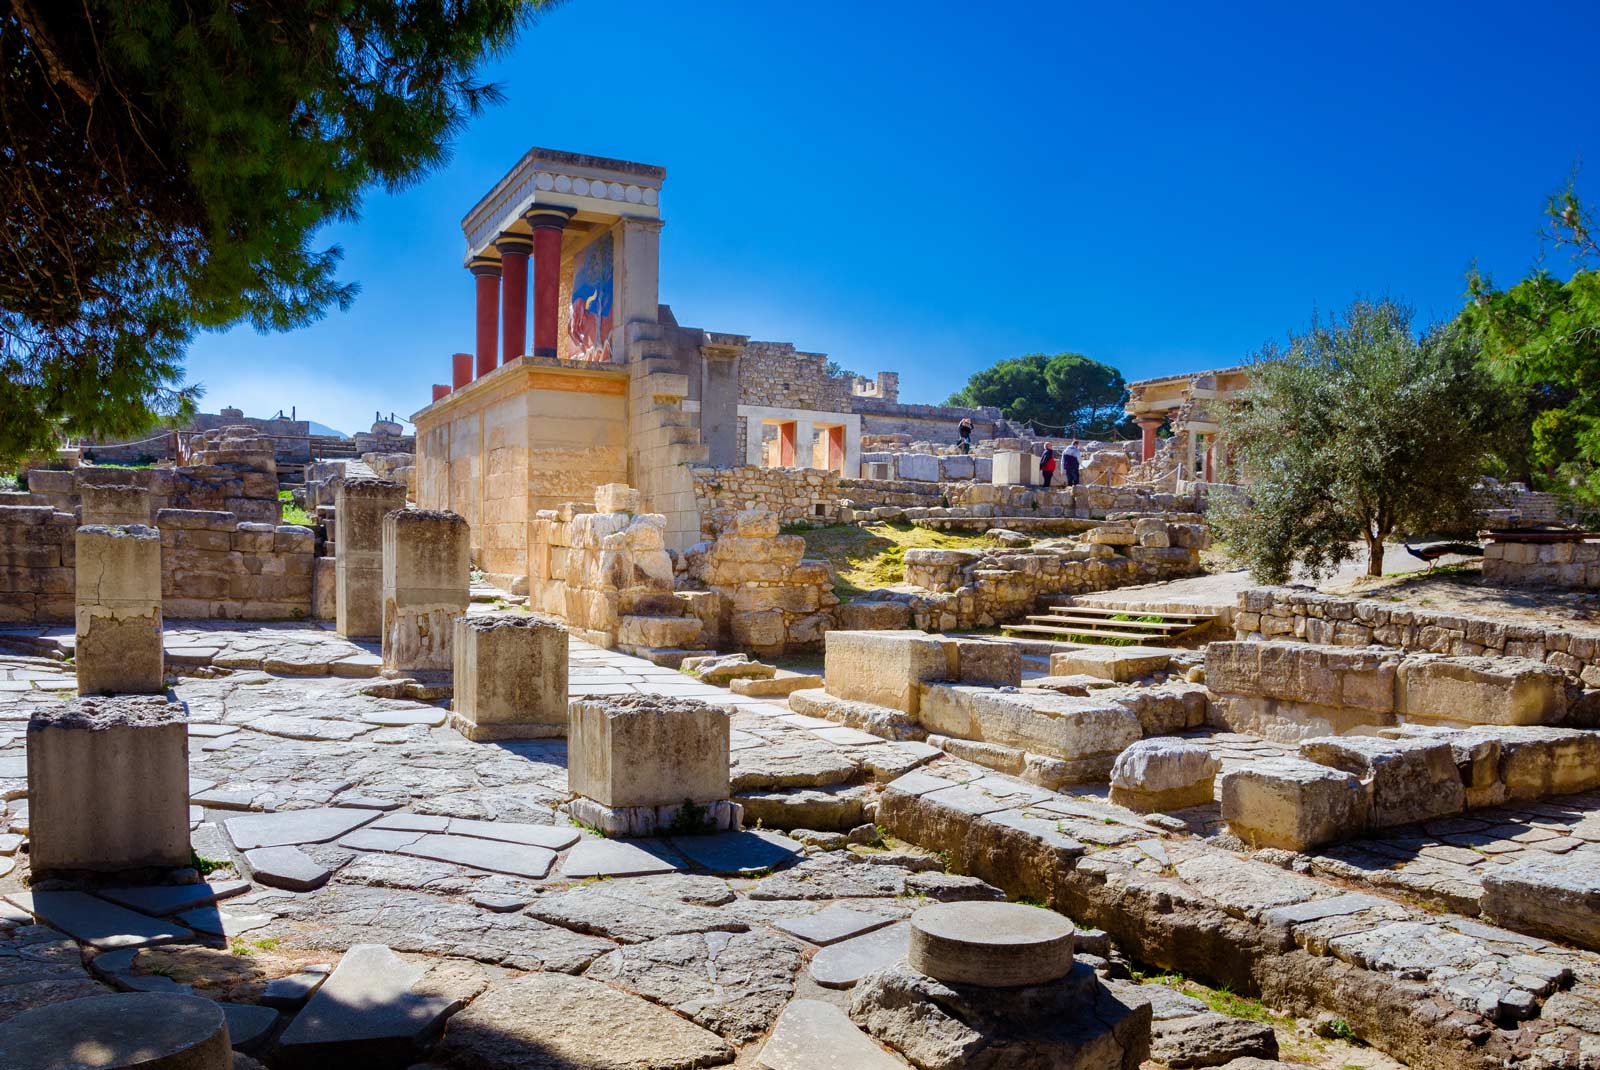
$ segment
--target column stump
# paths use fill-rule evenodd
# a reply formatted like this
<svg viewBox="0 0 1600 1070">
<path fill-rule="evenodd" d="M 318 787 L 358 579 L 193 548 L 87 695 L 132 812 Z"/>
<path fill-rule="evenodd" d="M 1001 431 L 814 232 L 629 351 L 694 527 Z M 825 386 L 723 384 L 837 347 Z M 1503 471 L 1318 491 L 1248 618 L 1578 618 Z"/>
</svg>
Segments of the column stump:
<svg viewBox="0 0 1600 1070">
<path fill-rule="evenodd" d="M 92 525 L 77 528 L 75 539 L 76 566 L 75 657 L 78 694 L 159 694 L 165 691 L 162 639 L 163 622 L 160 532 L 145 524 L 118 526 Z"/>
<path fill-rule="evenodd" d="M 209 999 L 178 994 L 120 993 L 69 1000 L 27 1010 L 0 1025 L 0 1066 L 69 1070 L 230 1070 L 234 1062 L 225 1015 L 220 1005 Z"/>
<path fill-rule="evenodd" d="M 346 638 L 377 638 L 382 634 L 383 520 L 387 514 L 405 507 L 405 487 L 402 483 L 386 480 L 357 478 L 341 480 L 333 493 L 337 527 L 335 616 L 337 633 Z"/>
<path fill-rule="evenodd" d="M 466 615 L 469 604 L 470 564 L 469 524 L 453 511 L 407 510 L 393 511 L 383 518 L 382 605 L 382 653 L 385 670 L 401 673 L 450 671 L 453 667 L 453 637 L 456 618 Z M 350 533 L 341 531 L 341 549 Z"/>
</svg>

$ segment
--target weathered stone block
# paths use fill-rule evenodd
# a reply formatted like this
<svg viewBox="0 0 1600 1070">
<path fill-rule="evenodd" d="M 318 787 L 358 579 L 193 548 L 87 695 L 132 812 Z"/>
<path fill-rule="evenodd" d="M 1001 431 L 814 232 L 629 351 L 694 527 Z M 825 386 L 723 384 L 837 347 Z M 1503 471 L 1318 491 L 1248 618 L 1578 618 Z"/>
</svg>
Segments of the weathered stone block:
<svg viewBox="0 0 1600 1070">
<path fill-rule="evenodd" d="M 862 631 L 896 630 L 906 628 L 910 619 L 910 609 L 905 603 L 890 601 L 860 601 L 841 604 L 833 609 L 837 630 Z"/>
<path fill-rule="evenodd" d="M 1485 867 L 1481 907 L 1484 914 L 1498 923 L 1521 932 L 1533 932 L 1593 950 L 1600 950 L 1600 862 L 1593 853 L 1577 850 L 1563 856 L 1535 853 L 1506 865 Z"/>
<path fill-rule="evenodd" d="M 1386 739 L 1369 736 L 1348 736 L 1305 740 L 1298 745 L 1301 756 L 1313 762 L 1341 770 L 1359 777 L 1367 794 L 1367 814 L 1374 828 L 1386 828 L 1461 813 L 1465 806 L 1465 790 L 1449 742 L 1416 738 Z"/>
<path fill-rule="evenodd" d="M 382 529 L 382 648 L 385 668 L 401 671 L 438 671 L 452 669 L 452 643 L 455 619 L 465 614 L 469 604 L 470 561 L 469 526 L 461 516 L 447 511 L 397 510 L 384 517 Z"/>
<path fill-rule="evenodd" d="M 616 639 L 619 645 L 640 648 L 692 648 L 699 643 L 703 625 L 699 618 L 694 616 L 654 616 L 629 615 L 621 617 Z"/>
<path fill-rule="evenodd" d="M 335 507 L 339 534 L 336 546 L 336 629 L 339 635 L 349 638 L 377 638 L 383 633 L 383 521 L 387 513 L 405 508 L 405 490 L 403 485 L 394 481 L 367 479 L 344 479 L 335 490 Z"/>
<path fill-rule="evenodd" d="M 1221 783 L 1222 815 L 1233 833 L 1252 846 L 1302 851 L 1355 836 L 1365 827 L 1364 794 L 1360 781 L 1349 773 L 1297 759 L 1268 759 L 1224 774 Z"/>
<path fill-rule="evenodd" d="M 1051 654 L 1051 676 L 1088 675 L 1119 682 L 1123 682 L 1165 669 L 1170 663 L 1172 651 L 1145 647 L 1085 647 Z"/>
<path fill-rule="evenodd" d="M 640 513 L 642 499 L 640 491 L 624 483 L 609 483 L 597 487 L 595 493 L 595 505 L 598 512 L 603 514 L 614 513 Z"/>
<path fill-rule="evenodd" d="M 159 532 L 145 525 L 81 527 L 76 534 L 76 668 L 79 694 L 156 694 L 165 691 L 163 666 L 161 546 Z"/>
<path fill-rule="evenodd" d="M 947 679 L 949 668 L 942 641 L 923 632 L 905 631 L 831 631 L 826 634 L 824 676 L 828 692 L 836 697 L 888 707 L 915 715 L 918 709 L 921 684 Z"/>
<path fill-rule="evenodd" d="M 83 525 L 150 525 L 152 517 L 152 500 L 148 486 L 121 484 L 85 484 L 80 486 L 81 503 L 80 520 Z"/>
<path fill-rule="evenodd" d="M 570 703 L 568 727 L 568 785 L 570 790 L 608 807 L 664 806 L 690 801 L 698 804 L 729 799 L 729 710 L 693 700 L 639 695 L 574 700 Z"/>
<path fill-rule="evenodd" d="M 1512 725 L 1558 725 L 1566 715 L 1570 692 L 1576 692 L 1578 684 L 1559 668 L 1529 658 L 1513 657 L 1442 658 L 1418 655 L 1408 658 L 1399 669 L 1399 710 L 1407 719 L 1429 723 Z"/>
<path fill-rule="evenodd" d="M 91 697 L 41 708 L 27 724 L 27 752 L 30 810 L 31 862 L 35 878 L 46 872 L 83 870 L 114 871 L 152 867 L 182 867 L 190 864 L 187 726 L 183 707 L 156 696 Z"/>
<path fill-rule="evenodd" d="M 567 730 L 568 643 L 566 626 L 553 618 L 519 613 L 498 613 L 456 617 L 454 624 L 454 704 L 451 725 L 471 740 L 486 740 L 562 736 Z"/>
<path fill-rule="evenodd" d="M 1209 804 L 1214 800 L 1214 779 L 1222 764 L 1205 747 L 1177 739 L 1157 738 L 1137 741 L 1119 753 L 1111 772 L 1110 797 L 1112 802 L 1140 812 L 1162 812 Z"/>
</svg>

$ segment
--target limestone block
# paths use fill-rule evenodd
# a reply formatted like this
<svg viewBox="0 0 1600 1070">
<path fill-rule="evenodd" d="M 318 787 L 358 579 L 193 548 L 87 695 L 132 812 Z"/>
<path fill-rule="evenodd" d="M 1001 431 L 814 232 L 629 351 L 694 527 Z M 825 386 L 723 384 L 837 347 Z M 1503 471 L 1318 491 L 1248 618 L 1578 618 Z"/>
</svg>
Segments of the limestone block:
<svg viewBox="0 0 1600 1070">
<path fill-rule="evenodd" d="M 568 643 L 566 626 L 554 618 L 522 613 L 495 613 L 456 617 L 453 627 L 454 703 L 451 725 L 471 740 L 487 740 L 562 736 L 567 730 Z"/>
<path fill-rule="evenodd" d="M 1419 655 L 1407 658 L 1399 670 L 1399 712 L 1410 721 L 1475 725 L 1558 725 L 1566 716 L 1570 693 L 1576 693 L 1577 684 L 1559 668 L 1525 657 L 1439 657 Z"/>
<path fill-rule="evenodd" d="M 780 526 L 778 515 L 768 508 L 753 508 L 740 511 L 733 516 L 733 530 L 736 535 L 749 538 L 773 538 L 779 534 Z"/>
<path fill-rule="evenodd" d="M 152 498 L 148 486 L 120 484 L 97 484 L 85 483 L 80 486 L 81 503 L 80 522 L 85 525 L 150 525 L 152 517 Z"/>
<path fill-rule="evenodd" d="M 1591 852 L 1578 850 L 1561 856 L 1534 852 L 1510 864 L 1485 867 L 1481 905 L 1484 915 L 1497 923 L 1520 932 L 1536 933 L 1593 950 L 1600 950 L 1600 860 Z"/>
<path fill-rule="evenodd" d="M 623 483 L 609 483 L 597 487 L 595 491 L 595 505 L 598 512 L 604 514 L 627 513 L 637 513 L 641 511 L 641 492 Z"/>
<path fill-rule="evenodd" d="M 1163 648 L 1136 647 L 1088 647 L 1051 654 L 1051 676 L 1088 675 L 1119 682 L 1123 682 L 1165 669 L 1170 663 L 1172 652 Z"/>
<path fill-rule="evenodd" d="M 777 609 L 732 614 L 729 623 L 729 638 L 733 645 L 758 653 L 777 653 L 784 647 L 788 635 L 783 612 Z"/>
<path fill-rule="evenodd" d="M 314 559 L 314 567 L 312 589 L 312 615 L 314 619 L 327 621 L 337 619 L 337 560 L 333 557 L 321 557 Z"/>
<path fill-rule="evenodd" d="M 669 649 L 694 647 L 700 640 L 703 625 L 697 616 L 661 616 L 627 615 L 620 619 L 616 640 L 620 645 L 632 647 Z"/>
<path fill-rule="evenodd" d="M 1214 796 L 1214 778 L 1221 768 L 1221 762 L 1204 747 L 1190 742 L 1165 738 L 1137 741 L 1119 753 L 1111 772 L 1110 797 L 1112 802 L 1140 812 L 1164 812 L 1212 803 Z"/>
<path fill-rule="evenodd" d="M 824 675 L 828 692 L 839 698 L 893 708 L 914 715 L 918 712 L 921 684 L 948 679 L 948 661 L 941 640 L 919 631 L 829 631 L 825 638 Z"/>
<path fill-rule="evenodd" d="M 1366 826 L 1365 795 L 1359 779 L 1348 773 L 1295 758 L 1266 759 L 1226 773 L 1221 778 L 1222 815 L 1232 832 L 1253 847 L 1274 847 L 1301 852 L 1356 836 Z"/>
<path fill-rule="evenodd" d="M 26 749 L 30 808 L 31 862 L 36 879 L 41 873 L 79 870 L 116 871 L 154 867 L 185 867 L 190 861 L 187 725 L 183 707 L 158 696 L 83 697 L 66 703 L 40 706 L 28 724 Z"/>
<path fill-rule="evenodd" d="M 973 479 L 975 474 L 975 459 L 969 455 L 951 455 L 938 458 L 940 470 L 939 479 L 944 482 L 965 481 Z"/>
<path fill-rule="evenodd" d="M 834 606 L 833 615 L 838 630 L 859 631 L 875 631 L 904 629 L 910 622 L 910 608 L 902 602 L 886 601 L 856 601 Z"/>
<path fill-rule="evenodd" d="M 79 694 L 157 694 L 165 691 L 162 640 L 162 585 L 160 532 L 143 525 L 79 527 L 75 537 L 76 571 L 76 669 Z"/>
<path fill-rule="evenodd" d="M 673 805 L 688 800 L 697 804 L 729 799 L 729 710 L 693 700 L 655 696 L 629 695 L 571 701 L 568 725 L 568 785 L 570 791 L 611 808 Z"/>
<path fill-rule="evenodd" d="M 1511 799 L 1533 799 L 1592 790 L 1600 786 L 1600 732 L 1530 726 L 1517 726 L 1492 729 L 1499 746 L 1500 762 L 1499 775 Z M 1475 737 L 1490 730 L 1481 729 L 1462 734 Z"/>
<path fill-rule="evenodd" d="M 1465 790 L 1450 744 L 1444 740 L 1412 739 L 1385 739 L 1368 736 L 1347 736 L 1306 739 L 1298 745 L 1301 757 L 1358 776 L 1367 792 L 1367 812 L 1371 826 L 1381 829 L 1461 813 L 1465 806 Z"/>
<path fill-rule="evenodd" d="M 236 1065 L 223 1006 L 209 999 L 173 992 L 134 992 L 99 995 L 48 1003 L 22 1012 L 0 1025 L 0 1066 L 43 1070 L 229 1070 Z"/>
<path fill-rule="evenodd" d="M 1071 922 L 1053 911 L 1018 903 L 978 902 L 942 903 L 920 909 L 911 918 L 907 964 L 922 974 L 945 982 L 999 988 L 1040 985 L 1059 980 L 1072 969 L 1076 933 Z"/>
<path fill-rule="evenodd" d="M 1118 546 L 1134 546 L 1140 544 L 1133 523 L 1125 521 L 1109 521 L 1084 533 L 1083 542 L 1093 545 Z"/>
<path fill-rule="evenodd" d="M 991 483 L 996 486 L 1011 485 L 1027 485 L 1031 482 L 1028 477 L 1029 471 L 1025 461 L 1026 455 L 1018 451 L 997 451 L 992 458 L 991 467 Z"/>
<path fill-rule="evenodd" d="M 1022 675 L 1022 647 L 1015 643 L 990 641 L 978 639 L 946 640 L 954 671 L 950 676 L 963 684 L 1020 687 Z"/>
<path fill-rule="evenodd" d="M 980 483 L 988 483 L 992 481 L 993 475 L 993 459 L 989 457 L 974 457 L 974 480 Z M 978 502 L 983 499 L 973 499 Z"/>
<path fill-rule="evenodd" d="M 403 484 L 391 481 L 370 479 L 343 479 L 336 489 L 334 502 L 339 535 L 336 546 L 336 629 L 339 635 L 349 638 L 378 638 L 383 632 L 383 519 L 388 513 L 405 508 L 405 492 Z"/>
<path fill-rule="evenodd" d="M 938 482 L 940 478 L 940 458 L 931 454 L 900 453 L 896 455 L 898 479 L 921 482 Z"/>
<path fill-rule="evenodd" d="M 382 648 L 385 668 L 400 671 L 441 671 L 453 668 L 452 645 L 455 618 L 466 614 L 469 603 L 469 527 L 465 520 L 454 512 L 398 509 L 384 517 L 382 527 Z"/>
<path fill-rule="evenodd" d="M 1000 691 L 992 688 L 933 683 L 922 686 L 917 720 L 927 731 L 958 738 L 988 742 L 1066 761 L 1093 760 L 1083 768 L 1099 778 L 1105 776 L 1118 754 L 1143 736 L 1137 716 L 1122 704 L 1092 696 L 1079 697 L 1032 691 Z"/>
</svg>

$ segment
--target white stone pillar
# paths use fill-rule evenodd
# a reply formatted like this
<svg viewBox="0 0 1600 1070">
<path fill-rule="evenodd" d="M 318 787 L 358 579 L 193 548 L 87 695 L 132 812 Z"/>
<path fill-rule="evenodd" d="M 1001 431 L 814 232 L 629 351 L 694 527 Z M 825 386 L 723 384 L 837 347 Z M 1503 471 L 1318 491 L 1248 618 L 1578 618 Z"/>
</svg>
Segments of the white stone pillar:
<svg viewBox="0 0 1600 1070">
<path fill-rule="evenodd" d="M 357 478 L 341 480 L 335 492 L 336 538 L 336 632 L 345 638 L 377 638 L 382 634 L 383 611 L 383 520 L 387 514 L 405 507 L 405 486 L 395 481 Z"/>
<path fill-rule="evenodd" d="M 158 694 L 164 692 L 161 546 L 159 530 L 143 525 L 87 526 L 78 528 L 75 537 L 76 569 L 76 637 L 75 660 L 79 694 Z"/>
<path fill-rule="evenodd" d="M 383 518 L 382 607 L 382 652 L 385 669 L 402 672 L 447 671 L 453 667 L 453 638 L 455 618 L 465 615 L 469 604 L 470 563 L 469 524 L 459 515 L 449 511 L 396 510 Z"/>
<path fill-rule="evenodd" d="M 454 623 L 454 706 L 450 724 L 472 741 L 565 736 L 568 722 L 568 635 L 566 626 L 552 617 L 520 613 L 492 613 L 457 617 Z"/>
</svg>

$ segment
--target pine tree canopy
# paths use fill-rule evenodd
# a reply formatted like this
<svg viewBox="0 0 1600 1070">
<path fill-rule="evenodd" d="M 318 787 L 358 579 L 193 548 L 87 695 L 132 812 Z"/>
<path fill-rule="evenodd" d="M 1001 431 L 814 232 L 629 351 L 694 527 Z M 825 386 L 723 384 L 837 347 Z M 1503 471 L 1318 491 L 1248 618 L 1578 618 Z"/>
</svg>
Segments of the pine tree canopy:
<svg viewBox="0 0 1600 1070">
<path fill-rule="evenodd" d="M 997 406 L 1008 420 L 1034 423 L 1041 433 L 1063 431 L 1093 438 L 1127 436 L 1131 425 L 1122 408 L 1127 395 L 1125 379 L 1117 369 L 1075 352 L 1054 355 L 1030 354 L 1002 361 L 972 375 L 967 385 L 948 399 L 949 406 Z"/>
<path fill-rule="evenodd" d="M 248 323 L 262 331 L 289 330 L 351 303 L 357 288 L 336 275 L 341 250 L 313 244 L 319 226 L 355 216 L 365 188 L 401 188 L 445 160 L 449 141 L 468 118 L 499 99 L 498 89 L 473 77 L 479 62 L 506 47 L 539 6 L 538 0 L 249 0 L 80 0 L 14 0 L 0 9 L 0 200 L 5 206 L 0 252 L 0 471 L 55 443 L 59 435 L 127 436 L 191 411 L 199 390 L 182 384 L 182 357 L 195 331 Z"/>
</svg>

